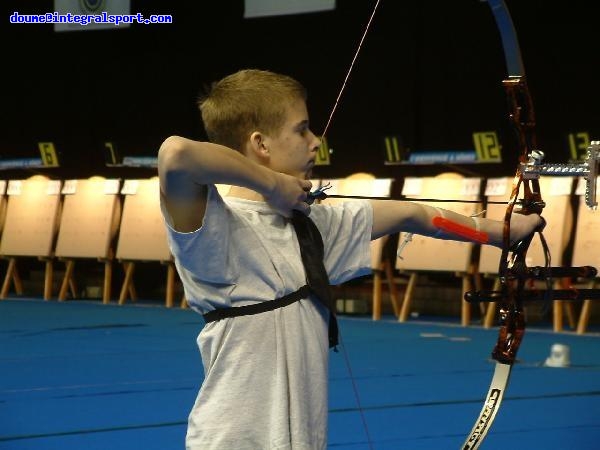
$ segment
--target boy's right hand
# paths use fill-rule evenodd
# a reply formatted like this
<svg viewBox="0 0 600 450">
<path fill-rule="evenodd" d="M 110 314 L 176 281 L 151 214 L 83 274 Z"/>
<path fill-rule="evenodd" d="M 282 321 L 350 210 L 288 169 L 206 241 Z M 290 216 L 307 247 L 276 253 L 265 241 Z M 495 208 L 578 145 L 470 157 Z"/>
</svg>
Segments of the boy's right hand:
<svg viewBox="0 0 600 450">
<path fill-rule="evenodd" d="M 312 187 L 312 183 L 308 180 L 304 180 L 282 173 L 277 173 L 275 177 L 275 183 L 273 189 L 265 197 L 266 201 L 279 213 L 285 217 L 290 218 L 292 215 L 292 210 L 298 210 L 307 216 L 310 212 L 310 206 L 307 202 L 309 193 Z"/>
</svg>

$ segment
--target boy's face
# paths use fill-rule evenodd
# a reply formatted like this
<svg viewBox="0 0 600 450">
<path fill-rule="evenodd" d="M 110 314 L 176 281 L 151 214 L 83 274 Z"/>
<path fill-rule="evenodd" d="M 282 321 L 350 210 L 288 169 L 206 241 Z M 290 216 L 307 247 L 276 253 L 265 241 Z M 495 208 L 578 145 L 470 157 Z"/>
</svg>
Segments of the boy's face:
<svg viewBox="0 0 600 450">
<path fill-rule="evenodd" d="M 283 126 L 278 135 L 265 136 L 265 144 L 269 150 L 270 158 L 269 165 L 271 169 L 304 179 L 310 178 L 320 144 L 320 140 L 309 128 L 308 114 L 305 100 L 298 100 L 291 103 Z"/>
</svg>

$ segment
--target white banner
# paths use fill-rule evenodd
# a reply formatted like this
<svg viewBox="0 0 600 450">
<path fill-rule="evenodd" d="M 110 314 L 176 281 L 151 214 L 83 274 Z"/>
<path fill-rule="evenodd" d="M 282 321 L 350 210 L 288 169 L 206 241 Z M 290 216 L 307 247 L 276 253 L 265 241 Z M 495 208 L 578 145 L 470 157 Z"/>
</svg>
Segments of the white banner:
<svg viewBox="0 0 600 450">
<path fill-rule="evenodd" d="M 54 0 L 54 16 L 53 18 L 55 31 L 72 31 L 106 29 L 116 29 L 128 27 L 136 18 L 131 15 L 130 0 Z"/>
<path fill-rule="evenodd" d="M 268 16 L 297 14 L 315 12 L 326 11 L 335 9 L 335 0 L 245 0 L 244 18 L 248 18 Z"/>
</svg>

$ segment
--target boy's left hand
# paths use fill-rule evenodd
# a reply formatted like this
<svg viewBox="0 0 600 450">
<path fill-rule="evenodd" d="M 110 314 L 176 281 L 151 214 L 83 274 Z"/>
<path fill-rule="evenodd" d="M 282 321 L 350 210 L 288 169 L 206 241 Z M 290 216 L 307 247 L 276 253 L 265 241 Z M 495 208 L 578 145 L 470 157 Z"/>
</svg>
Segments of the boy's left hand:
<svg viewBox="0 0 600 450">
<path fill-rule="evenodd" d="M 510 222 L 510 235 L 511 245 L 524 239 L 533 233 L 542 230 L 547 222 L 538 214 L 533 214 L 525 215 L 516 213 L 512 215 Z"/>
</svg>

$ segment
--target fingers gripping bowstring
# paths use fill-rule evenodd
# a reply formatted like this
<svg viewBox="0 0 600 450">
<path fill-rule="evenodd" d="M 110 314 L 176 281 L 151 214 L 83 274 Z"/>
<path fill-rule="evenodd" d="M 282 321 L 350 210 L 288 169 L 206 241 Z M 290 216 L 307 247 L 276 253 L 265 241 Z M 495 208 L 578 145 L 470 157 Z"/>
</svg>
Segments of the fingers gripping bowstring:
<svg viewBox="0 0 600 450">
<path fill-rule="evenodd" d="M 325 137 L 346 87 L 355 63 L 362 48 L 362 45 L 365 39 L 380 3 L 380 0 L 377 0 L 372 11 L 357 48 L 336 99 L 324 129 L 321 136 L 322 141 Z M 368 442 L 369 449 L 373 450 L 373 446 L 363 409 L 361 405 L 360 397 L 349 359 L 342 335 L 340 330 L 339 334 L 344 360 L 350 377 L 355 398 Z"/>
</svg>

